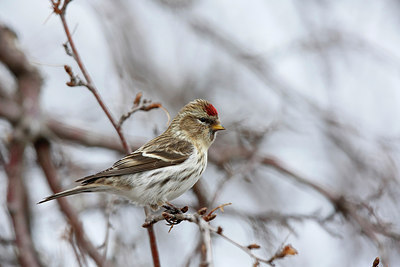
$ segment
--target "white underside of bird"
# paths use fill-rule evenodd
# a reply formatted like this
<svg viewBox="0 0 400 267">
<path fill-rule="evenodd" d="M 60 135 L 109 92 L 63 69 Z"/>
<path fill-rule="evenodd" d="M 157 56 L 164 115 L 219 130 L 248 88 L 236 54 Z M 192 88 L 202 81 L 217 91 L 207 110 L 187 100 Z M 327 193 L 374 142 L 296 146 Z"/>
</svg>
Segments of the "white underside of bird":
<svg viewBox="0 0 400 267">
<path fill-rule="evenodd" d="M 150 204 L 152 206 L 161 205 L 180 196 L 191 188 L 198 181 L 205 169 L 207 164 L 207 154 L 201 157 L 195 148 L 195 152 L 186 160 L 178 166 L 177 165 L 166 167 L 156 170 L 149 171 L 145 173 L 140 173 L 120 176 L 120 179 L 125 180 L 133 187 L 129 190 L 118 190 L 114 193 L 122 195 L 136 204 L 141 205 L 146 205 Z M 145 155 L 149 157 L 153 157 L 150 153 Z"/>
</svg>

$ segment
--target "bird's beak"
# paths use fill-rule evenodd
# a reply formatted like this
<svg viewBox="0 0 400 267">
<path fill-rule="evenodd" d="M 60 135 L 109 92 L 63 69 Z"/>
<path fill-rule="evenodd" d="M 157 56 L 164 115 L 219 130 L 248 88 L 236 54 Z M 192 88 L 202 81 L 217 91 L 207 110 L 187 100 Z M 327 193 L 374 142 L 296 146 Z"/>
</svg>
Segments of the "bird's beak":
<svg viewBox="0 0 400 267">
<path fill-rule="evenodd" d="M 211 126 L 212 130 L 217 131 L 221 130 L 225 130 L 225 129 L 222 125 L 218 123 L 219 124 L 215 124 Z"/>
</svg>

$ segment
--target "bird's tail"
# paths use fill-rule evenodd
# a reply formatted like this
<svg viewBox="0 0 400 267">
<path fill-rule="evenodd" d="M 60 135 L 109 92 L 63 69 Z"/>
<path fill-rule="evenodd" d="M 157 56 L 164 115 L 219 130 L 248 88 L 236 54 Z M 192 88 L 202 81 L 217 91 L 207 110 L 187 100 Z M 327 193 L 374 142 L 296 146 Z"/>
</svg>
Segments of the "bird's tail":
<svg viewBox="0 0 400 267">
<path fill-rule="evenodd" d="M 87 185 L 85 186 L 78 186 L 74 188 L 57 193 L 53 195 L 49 196 L 37 203 L 38 204 L 39 204 L 52 200 L 62 197 L 68 196 L 81 193 L 88 192 L 99 192 L 104 191 L 105 188 L 101 186 L 93 185 Z"/>
</svg>

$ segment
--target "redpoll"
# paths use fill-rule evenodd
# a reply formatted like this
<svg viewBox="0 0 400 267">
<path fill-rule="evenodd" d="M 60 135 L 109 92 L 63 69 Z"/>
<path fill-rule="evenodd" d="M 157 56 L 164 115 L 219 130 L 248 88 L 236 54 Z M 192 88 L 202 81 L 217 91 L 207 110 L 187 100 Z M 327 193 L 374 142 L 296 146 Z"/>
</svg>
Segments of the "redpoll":
<svg viewBox="0 0 400 267">
<path fill-rule="evenodd" d="M 117 161 L 112 167 L 101 172 L 76 180 L 82 184 L 71 189 L 50 196 L 39 202 L 41 203 L 61 197 L 86 192 L 107 192 L 116 194 L 127 198 L 138 205 L 149 205 L 155 209 L 167 202 L 178 197 L 188 190 L 197 182 L 207 165 L 207 150 L 213 142 L 217 131 L 225 129 L 220 123 L 217 111 L 212 104 L 205 100 L 198 99 L 189 103 L 181 109 L 168 128 L 164 133 L 145 144 L 134 152 Z"/>
</svg>

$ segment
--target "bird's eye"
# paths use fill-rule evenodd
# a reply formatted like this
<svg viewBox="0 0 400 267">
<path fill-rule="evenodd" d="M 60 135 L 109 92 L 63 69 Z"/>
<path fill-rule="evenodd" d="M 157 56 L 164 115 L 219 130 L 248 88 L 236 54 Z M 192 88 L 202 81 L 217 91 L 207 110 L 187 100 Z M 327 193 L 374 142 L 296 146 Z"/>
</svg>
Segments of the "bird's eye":
<svg viewBox="0 0 400 267">
<path fill-rule="evenodd" d="M 202 117 L 198 119 L 199 121 L 203 123 L 207 123 L 209 120 L 206 118 Z"/>
</svg>

